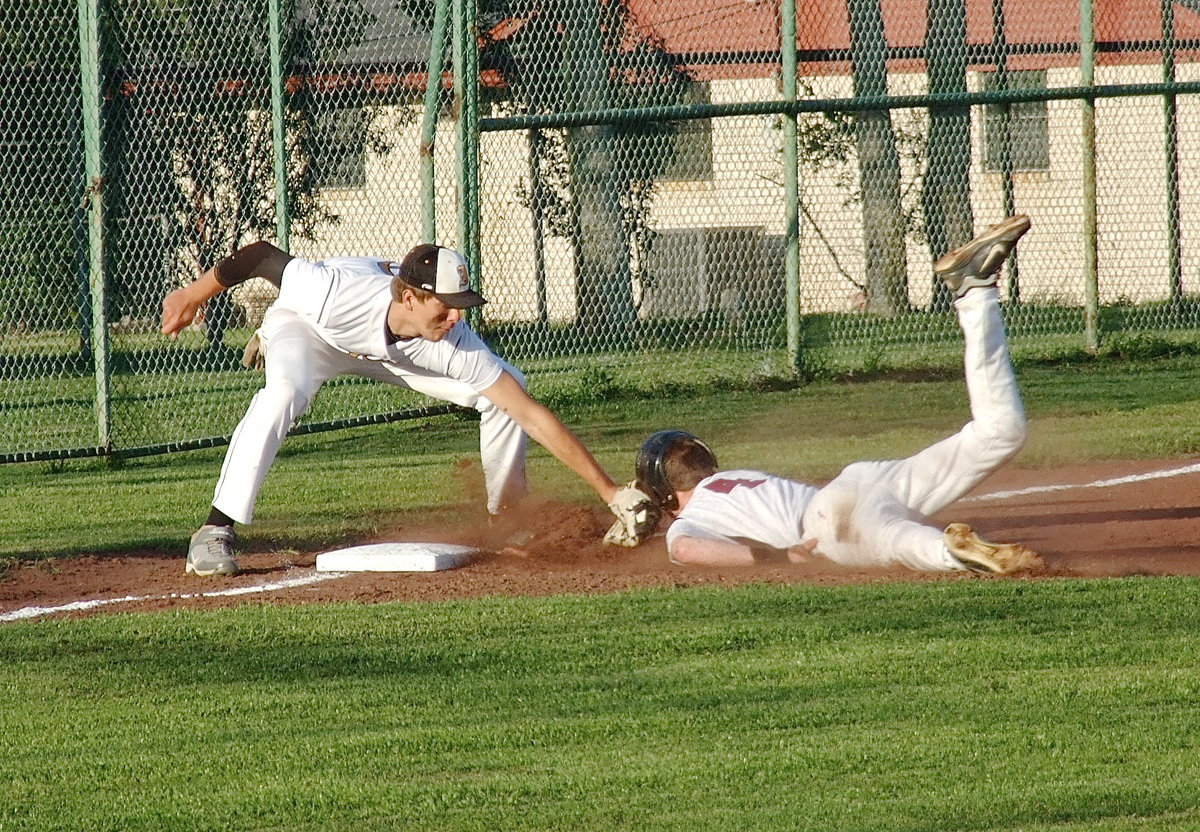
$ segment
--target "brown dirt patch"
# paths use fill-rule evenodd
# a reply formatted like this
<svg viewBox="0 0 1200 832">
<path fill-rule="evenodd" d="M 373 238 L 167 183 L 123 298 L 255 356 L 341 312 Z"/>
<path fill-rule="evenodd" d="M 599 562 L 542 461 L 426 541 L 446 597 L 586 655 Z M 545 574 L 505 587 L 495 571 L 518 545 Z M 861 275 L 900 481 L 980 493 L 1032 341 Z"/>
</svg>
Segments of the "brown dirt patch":
<svg viewBox="0 0 1200 832">
<path fill-rule="evenodd" d="M 599 542 L 610 519 L 602 507 L 567 504 L 544 498 L 533 499 L 501 528 L 469 527 L 450 533 L 443 529 L 406 529 L 390 539 L 463 543 L 481 548 L 482 556 L 468 567 L 437 573 L 363 573 L 267 592 L 212 594 L 313 576 L 316 553 L 239 552 L 243 574 L 234 578 L 200 579 L 184 575 L 182 559 L 149 553 L 78 557 L 14 566 L 0 580 L 0 615 L 32 607 L 58 607 L 80 601 L 123 599 L 85 610 L 54 613 L 64 615 L 233 606 L 248 603 L 300 604 L 337 602 L 434 601 L 477 597 L 612 592 L 634 588 L 759 583 L 830 585 L 879 581 L 1032 580 L 1059 577 L 1112 577 L 1136 575 L 1200 575 L 1200 472 L 1103 486 L 1088 485 L 1121 477 L 1175 471 L 1188 461 L 1095 463 L 1066 469 L 1002 471 L 978 489 L 979 497 L 968 497 L 934 520 L 969 522 L 991 539 L 1020 541 L 1044 554 L 1046 569 L 1016 578 L 924 575 L 904 570 L 846 570 L 830 564 L 718 569 L 670 565 L 661 536 L 633 550 L 606 546 Z M 985 497 L 1000 491 L 1064 485 L 1064 489 L 998 498 Z"/>
</svg>

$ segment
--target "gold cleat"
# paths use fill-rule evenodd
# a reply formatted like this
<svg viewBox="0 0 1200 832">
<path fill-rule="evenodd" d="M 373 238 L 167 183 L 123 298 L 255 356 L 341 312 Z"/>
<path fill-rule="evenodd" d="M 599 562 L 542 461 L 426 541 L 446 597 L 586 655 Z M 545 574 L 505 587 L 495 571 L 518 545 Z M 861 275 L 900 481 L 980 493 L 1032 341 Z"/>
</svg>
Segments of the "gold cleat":
<svg viewBox="0 0 1200 832">
<path fill-rule="evenodd" d="M 1036 552 L 1020 544 L 996 544 L 983 539 L 968 524 L 954 523 L 946 527 L 943 537 L 945 545 L 950 554 L 968 570 L 994 574 L 1007 574 L 1043 566 L 1045 561 Z"/>
<path fill-rule="evenodd" d="M 997 274 L 1019 239 L 1030 227 L 1030 218 L 1025 215 L 1016 215 L 988 228 L 971 241 L 945 254 L 933 266 L 934 273 L 940 277 L 956 298 L 961 298 L 970 288 L 995 286 Z"/>
</svg>

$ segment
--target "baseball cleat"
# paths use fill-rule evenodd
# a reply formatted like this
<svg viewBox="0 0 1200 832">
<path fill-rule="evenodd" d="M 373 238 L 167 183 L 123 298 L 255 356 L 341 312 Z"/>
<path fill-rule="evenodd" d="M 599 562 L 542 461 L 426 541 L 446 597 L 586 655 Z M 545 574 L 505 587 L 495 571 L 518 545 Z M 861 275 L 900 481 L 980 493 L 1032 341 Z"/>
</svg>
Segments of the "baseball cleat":
<svg viewBox="0 0 1200 832">
<path fill-rule="evenodd" d="M 204 525 L 191 538 L 184 574 L 192 574 L 203 577 L 218 575 L 230 576 L 239 574 L 240 568 L 231 553 L 231 546 L 235 539 L 235 533 L 232 527 Z"/>
<path fill-rule="evenodd" d="M 1043 560 L 1036 552 L 1020 544 L 994 544 L 980 537 L 969 525 L 955 522 L 946 527 L 943 538 L 947 551 L 968 570 L 994 574 L 1008 574 L 1018 571 L 1043 566 Z"/>
<path fill-rule="evenodd" d="M 940 277 L 957 299 L 972 288 L 995 286 L 1000 267 L 1008 257 L 1019 238 L 1029 230 L 1031 224 L 1028 215 L 1016 215 L 988 228 L 973 240 L 945 254 L 934 265 L 934 273 Z"/>
</svg>

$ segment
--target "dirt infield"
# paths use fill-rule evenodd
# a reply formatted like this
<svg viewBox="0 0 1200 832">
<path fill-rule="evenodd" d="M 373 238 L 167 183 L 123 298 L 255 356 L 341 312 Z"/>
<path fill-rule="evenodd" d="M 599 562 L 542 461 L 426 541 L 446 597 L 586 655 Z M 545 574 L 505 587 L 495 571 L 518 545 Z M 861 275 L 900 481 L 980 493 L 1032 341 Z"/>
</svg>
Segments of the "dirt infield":
<svg viewBox="0 0 1200 832">
<path fill-rule="evenodd" d="M 521 524 L 529 538 L 514 548 L 503 547 L 520 529 L 463 528 L 452 533 L 405 529 L 404 534 L 380 538 L 464 543 L 481 547 L 481 558 L 464 568 L 438 573 L 332 575 L 314 571 L 316 554 L 240 552 L 243 574 L 233 578 L 200 579 L 184 575 L 182 558 L 151 553 L 81 557 L 17 566 L 0 580 L 0 621 L 51 616 L 229 606 L 250 603 L 286 604 L 344 602 L 375 603 L 396 600 L 434 601 L 500 595 L 610 592 L 639 587 L 733 585 L 754 582 L 831 585 L 889 580 L 1034 580 L 1065 576 L 1200 575 L 1200 463 L 1176 460 L 1153 462 L 1110 462 L 1050 470 L 1006 469 L 934 520 L 969 522 L 990 539 L 1022 541 L 1043 554 L 1047 568 L 1034 574 L 1000 578 L 972 575 L 923 575 L 904 570 L 848 570 L 831 565 L 691 568 L 669 564 L 661 536 L 634 550 L 605 546 L 599 541 L 610 519 L 603 508 L 532 499 Z"/>
</svg>

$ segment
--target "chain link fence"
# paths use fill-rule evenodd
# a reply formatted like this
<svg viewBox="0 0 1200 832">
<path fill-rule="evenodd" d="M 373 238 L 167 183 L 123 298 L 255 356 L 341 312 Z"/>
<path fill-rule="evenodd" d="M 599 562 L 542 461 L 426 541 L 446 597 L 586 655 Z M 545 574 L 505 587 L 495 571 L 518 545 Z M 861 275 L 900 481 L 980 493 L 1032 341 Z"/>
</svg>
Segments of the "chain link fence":
<svg viewBox="0 0 1200 832">
<path fill-rule="evenodd" d="M 60 3 L 0 0 L 0 411 L 0 461 L 147 453 L 223 443 L 262 379 L 237 361 L 275 291 L 258 279 L 209 304 L 203 319 L 172 342 L 157 334 L 161 298 L 243 244 L 266 238 L 300 256 L 377 255 L 395 260 L 423 239 L 465 250 L 488 302 L 471 321 L 499 352 L 526 370 L 535 395 L 601 398 L 627 387 L 672 394 L 708 384 L 759 385 L 822 373 L 956 364 L 960 344 L 946 293 L 931 276 L 933 259 L 1009 213 L 1030 213 L 1035 227 L 1003 271 L 1000 285 L 1015 351 L 1049 355 L 1097 349 L 1119 337 L 1194 343 L 1200 242 L 1195 182 L 1200 173 L 1200 14 L 1196 3 L 1050 4 L 1019 0 L 340 0 L 79 0 Z M 328 384 L 296 430 L 306 431 L 403 418 L 443 408 L 390 386 L 343 378 Z"/>
</svg>

